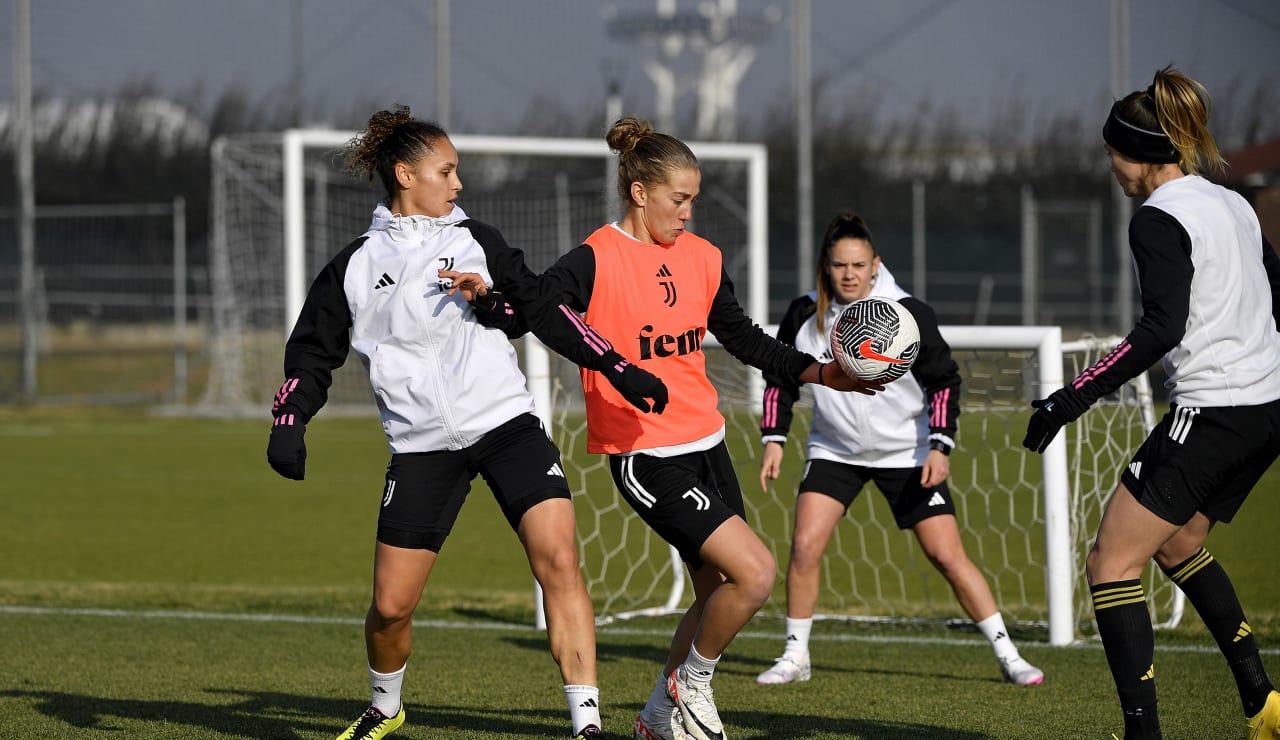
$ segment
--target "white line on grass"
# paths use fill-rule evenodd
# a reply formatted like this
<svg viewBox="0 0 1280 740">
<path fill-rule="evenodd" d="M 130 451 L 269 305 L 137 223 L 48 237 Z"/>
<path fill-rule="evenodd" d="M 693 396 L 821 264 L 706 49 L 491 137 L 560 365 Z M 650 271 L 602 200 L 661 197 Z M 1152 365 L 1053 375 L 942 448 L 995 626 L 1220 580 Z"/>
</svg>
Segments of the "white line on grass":
<svg viewBox="0 0 1280 740">
<path fill-rule="evenodd" d="M 91 608 L 67 608 L 0 605 L 0 615 L 42 615 L 96 617 L 127 619 L 172 619 L 274 623 L 362 625 L 364 620 L 344 617 L 317 617 L 313 616 L 158 610 L 134 610 Z M 903 643 L 927 645 L 986 645 L 981 640 L 973 639 L 888 635 L 813 634 L 810 641 L 885 643 Z M 420 628 L 508 631 L 536 631 L 533 626 L 497 622 L 414 619 L 414 626 Z M 597 634 L 670 637 L 670 630 L 629 627 L 605 626 L 597 628 Z M 1208 645 L 1181 645 L 1163 646 L 1157 643 L 1156 650 L 1160 652 L 1191 653 L 1210 653 L 1218 651 L 1216 647 Z M 743 631 L 737 638 L 778 640 L 778 632 Z M 1101 643 L 1095 639 L 1075 641 L 1067 648 L 1101 649 Z M 1280 649 L 1261 649 L 1263 655 L 1280 655 Z"/>
<path fill-rule="evenodd" d="M 39 426 L 0 425 L 0 436 L 11 437 L 45 437 L 52 436 L 54 432 L 51 427 Z"/>
</svg>

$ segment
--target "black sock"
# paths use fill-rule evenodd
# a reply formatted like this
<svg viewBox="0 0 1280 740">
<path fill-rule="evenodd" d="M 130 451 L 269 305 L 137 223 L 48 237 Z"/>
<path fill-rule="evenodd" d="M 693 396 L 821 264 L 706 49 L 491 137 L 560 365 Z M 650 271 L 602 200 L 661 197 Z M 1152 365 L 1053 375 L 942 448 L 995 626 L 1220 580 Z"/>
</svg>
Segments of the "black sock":
<svg viewBox="0 0 1280 740">
<path fill-rule="evenodd" d="M 1124 714 L 1126 740 L 1137 738 L 1160 738 L 1153 664 L 1154 636 L 1141 581 L 1136 579 L 1092 585 L 1090 589 L 1098 629 Z"/>
<path fill-rule="evenodd" d="M 1150 706 L 1123 710 L 1125 727 L 1124 728 L 1124 740 L 1163 740 L 1154 704 Z"/>
<path fill-rule="evenodd" d="M 1236 681 L 1245 715 L 1250 717 L 1260 712 L 1273 687 L 1263 667 L 1257 645 L 1227 573 L 1208 551 L 1202 548 L 1195 555 L 1164 572 L 1181 588 L 1216 641 L 1231 670 Z"/>
</svg>

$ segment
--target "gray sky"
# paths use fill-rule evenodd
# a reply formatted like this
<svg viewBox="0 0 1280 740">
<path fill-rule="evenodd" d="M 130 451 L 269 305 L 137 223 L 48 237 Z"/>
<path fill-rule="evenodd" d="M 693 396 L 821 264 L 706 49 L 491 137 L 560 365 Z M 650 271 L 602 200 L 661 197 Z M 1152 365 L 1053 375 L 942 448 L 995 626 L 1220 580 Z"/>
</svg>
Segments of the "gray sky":
<svg viewBox="0 0 1280 740">
<path fill-rule="evenodd" d="M 1111 100 L 1111 0 L 812 0 L 812 66 L 815 77 L 827 80 L 817 109 L 856 105 L 868 89 L 880 97 L 882 115 L 903 116 L 924 100 L 958 109 L 979 121 L 987 109 L 1014 101 L 1026 102 L 1035 115 L 1076 112 L 1101 119 Z M 256 100 L 287 97 L 291 78 L 291 0 L 33 0 L 33 74 L 36 91 L 58 97 L 85 98 L 113 92 L 126 82 L 146 81 L 179 95 L 202 83 L 206 102 L 231 84 L 243 87 Z M 654 9 L 653 0 L 452 0 L 451 129 L 456 133 L 512 133 L 534 98 L 561 101 L 567 109 L 598 110 L 608 71 L 618 70 L 627 111 L 652 116 L 654 89 L 638 61 L 655 53 L 652 45 L 609 38 L 604 19 L 609 6 L 629 11 Z M 434 90 L 431 0 L 300 0 L 303 10 L 304 93 L 313 118 L 351 111 L 359 102 L 408 103 L 421 117 L 430 117 Z M 1130 0 L 1132 89 L 1145 87 L 1155 69 L 1170 63 L 1201 81 L 1220 99 L 1232 84 L 1266 84 L 1274 101 L 1280 93 L 1280 3 L 1276 0 Z M 772 27 L 738 93 L 746 130 L 791 96 L 790 3 L 786 0 L 737 0 L 745 13 L 773 11 L 782 19 Z M 10 52 L 15 0 L 0 3 L 4 48 Z M 12 98 L 12 56 L 0 57 L 0 98 Z M 678 0 L 681 10 L 694 10 L 695 0 Z"/>
</svg>

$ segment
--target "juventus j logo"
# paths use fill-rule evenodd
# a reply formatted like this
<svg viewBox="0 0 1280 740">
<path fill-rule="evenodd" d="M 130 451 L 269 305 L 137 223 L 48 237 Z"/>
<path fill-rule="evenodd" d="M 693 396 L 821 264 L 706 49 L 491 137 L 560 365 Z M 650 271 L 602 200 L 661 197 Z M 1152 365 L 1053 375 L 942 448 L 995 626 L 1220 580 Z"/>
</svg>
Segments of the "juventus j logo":
<svg viewBox="0 0 1280 740">
<path fill-rule="evenodd" d="M 709 497 L 698 488 L 694 487 L 685 492 L 681 498 L 692 499 L 696 511 L 704 511 L 710 508 Z"/>
<path fill-rule="evenodd" d="M 382 505 L 383 508 L 387 507 L 391 501 L 393 497 L 396 484 L 395 480 L 388 479 L 386 485 Z"/>
<path fill-rule="evenodd" d="M 454 267 L 454 257 L 436 258 L 442 264 L 438 269 L 442 270 L 453 271 Z M 442 279 L 437 282 L 438 289 L 446 293 L 452 286 L 452 280 Z"/>
<path fill-rule="evenodd" d="M 665 291 L 664 302 L 668 307 L 674 307 L 677 300 L 677 293 L 675 283 L 672 277 L 672 273 L 664 263 L 656 275 L 660 279 L 659 283 Z"/>
</svg>

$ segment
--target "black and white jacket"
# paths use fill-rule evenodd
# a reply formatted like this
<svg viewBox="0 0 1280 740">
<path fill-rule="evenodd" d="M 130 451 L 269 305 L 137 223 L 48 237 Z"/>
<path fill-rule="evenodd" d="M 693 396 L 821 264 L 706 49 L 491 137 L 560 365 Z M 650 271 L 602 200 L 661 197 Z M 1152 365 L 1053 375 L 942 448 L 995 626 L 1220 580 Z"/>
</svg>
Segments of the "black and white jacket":
<svg viewBox="0 0 1280 740">
<path fill-rule="evenodd" d="M 813 421 L 807 444 L 807 457 L 876 468 L 909 468 L 922 466 L 933 443 L 949 452 L 954 446 L 959 413 L 960 375 L 931 307 L 902 290 L 882 263 L 871 295 L 900 301 L 914 317 L 920 329 L 921 349 L 909 375 L 886 385 L 884 391 L 870 396 L 813 385 L 814 405 Z M 794 299 L 779 327 L 778 339 L 828 362 L 832 359 L 829 332 L 845 305 L 832 302 L 824 323 L 826 332 L 818 333 L 816 317 L 816 291 Z M 761 424 L 762 440 L 785 442 L 792 420 L 792 408 L 799 397 L 799 385 L 765 373 L 766 386 Z"/>
<path fill-rule="evenodd" d="M 285 349 L 285 383 L 277 397 L 276 415 L 295 412 L 305 424 L 324 405 L 334 370 L 354 351 L 367 371 L 392 453 L 465 449 L 498 425 L 535 408 L 513 346 L 502 330 L 479 324 L 473 307 L 459 293 L 448 296 L 449 283 L 437 277 L 440 269 L 477 273 L 514 303 L 540 305 L 539 279 L 525 265 L 522 252 L 509 246 L 497 229 L 467 217 L 459 206 L 443 218 L 397 216 L 379 203 L 369 230 L 338 253 L 315 278 Z M 600 370 L 611 346 L 587 327 L 564 318 L 556 311 L 539 311 L 545 323 L 533 329 L 551 347 L 580 365 Z"/>
</svg>

